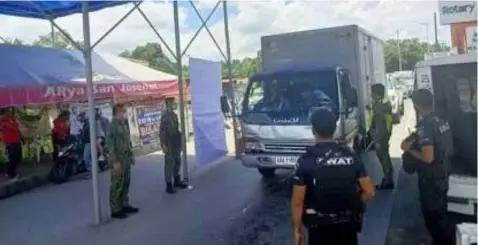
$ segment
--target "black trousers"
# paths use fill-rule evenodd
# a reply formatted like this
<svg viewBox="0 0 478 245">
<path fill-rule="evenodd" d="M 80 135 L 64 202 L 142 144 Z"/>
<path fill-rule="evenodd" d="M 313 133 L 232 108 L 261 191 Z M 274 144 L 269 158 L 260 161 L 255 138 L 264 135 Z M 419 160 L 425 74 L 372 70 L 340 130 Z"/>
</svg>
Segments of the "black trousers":
<svg viewBox="0 0 478 245">
<path fill-rule="evenodd" d="M 432 245 L 449 245 L 453 244 L 453 235 L 449 226 L 446 215 L 447 211 L 447 200 L 448 182 L 448 178 L 433 179 L 419 178 L 419 187 L 421 208 L 425 223 L 428 230 L 433 241 Z"/>
<path fill-rule="evenodd" d="M 11 144 L 6 144 L 6 148 L 8 160 L 7 170 L 7 174 L 9 178 L 13 178 L 17 176 L 17 168 L 20 163 L 21 163 L 22 159 L 22 147 L 21 143 L 9 143 Z"/>
<path fill-rule="evenodd" d="M 308 245 L 358 245 L 358 233 L 356 227 L 350 224 L 340 224 L 338 225 L 331 225 L 326 227 L 316 228 L 308 228 Z"/>
</svg>

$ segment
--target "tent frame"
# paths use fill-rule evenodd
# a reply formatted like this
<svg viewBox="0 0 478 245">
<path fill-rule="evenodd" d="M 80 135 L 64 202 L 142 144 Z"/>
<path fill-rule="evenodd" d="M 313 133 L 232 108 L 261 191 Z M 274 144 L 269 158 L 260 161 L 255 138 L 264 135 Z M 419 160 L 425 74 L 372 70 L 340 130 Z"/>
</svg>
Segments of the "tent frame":
<svg viewBox="0 0 478 245">
<path fill-rule="evenodd" d="M 228 12 L 227 7 L 227 0 L 219 0 L 206 18 L 202 17 L 193 1 L 188 0 L 202 24 L 201 25 L 184 49 L 181 48 L 180 39 L 180 33 L 178 7 L 178 0 L 173 0 L 173 15 L 175 38 L 175 53 L 166 42 L 140 7 L 143 1 L 133 1 L 134 6 L 96 41 L 92 45 L 90 36 L 89 1 L 82 1 L 83 37 L 83 47 L 77 42 L 63 29 L 55 22 L 55 18 L 49 15 L 31 1 L 32 6 L 38 10 L 51 24 L 51 33 L 52 43 L 54 47 L 54 30 L 56 29 L 68 39 L 75 48 L 83 52 L 85 60 L 85 70 L 88 105 L 89 124 L 92 130 L 90 130 L 90 138 L 91 142 L 95 142 L 96 136 L 96 124 L 94 120 L 95 112 L 95 100 L 93 96 L 92 53 L 93 49 L 124 21 L 128 16 L 136 10 L 140 13 L 162 44 L 176 61 L 176 66 L 178 73 L 179 103 L 182 137 L 183 145 L 186 145 L 186 129 L 185 116 L 184 93 L 184 82 L 182 70 L 182 59 L 191 45 L 204 27 L 220 53 L 226 62 L 229 82 L 233 85 L 229 32 Z M 97 226 L 103 222 L 98 183 L 98 163 L 96 145 L 91 143 L 92 165 L 92 179 L 94 214 L 94 222 Z M 226 46 L 226 55 L 222 50 L 216 39 L 209 29 L 208 22 L 221 3 L 223 8 L 223 15 Z M 185 182 L 189 182 L 189 177 L 187 155 L 187 149 L 183 146 L 182 153 L 182 163 L 183 175 Z M 234 141 L 235 143 L 238 133 L 236 118 L 236 102 L 234 93 L 231 94 L 233 119 Z M 6 40 L 0 37 L 4 41 Z"/>
</svg>

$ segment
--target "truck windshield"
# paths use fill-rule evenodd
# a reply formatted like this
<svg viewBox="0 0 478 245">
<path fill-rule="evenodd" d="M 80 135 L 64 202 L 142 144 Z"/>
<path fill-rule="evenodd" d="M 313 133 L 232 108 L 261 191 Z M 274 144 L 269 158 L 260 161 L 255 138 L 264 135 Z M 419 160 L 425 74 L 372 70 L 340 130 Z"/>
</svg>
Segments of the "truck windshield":
<svg viewBox="0 0 478 245">
<path fill-rule="evenodd" d="M 261 114 L 276 122 L 281 122 L 281 124 L 305 124 L 309 123 L 309 114 L 313 108 L 324 107 L 331 109 L 335 112 L 338 104 L 338 95 L 336 71 L 322 71 L 320 72 L 309 72 L 305 73 L 301 72 L 294 73 L 290 73 L 286 75 L 277 75 L 257 76 L 251 79 L 245 95 L 243 107 L 243 115 L 248 115 Z M 252 117 L 248 117 L 248 123 L 257 123 Z"/>
</svg>

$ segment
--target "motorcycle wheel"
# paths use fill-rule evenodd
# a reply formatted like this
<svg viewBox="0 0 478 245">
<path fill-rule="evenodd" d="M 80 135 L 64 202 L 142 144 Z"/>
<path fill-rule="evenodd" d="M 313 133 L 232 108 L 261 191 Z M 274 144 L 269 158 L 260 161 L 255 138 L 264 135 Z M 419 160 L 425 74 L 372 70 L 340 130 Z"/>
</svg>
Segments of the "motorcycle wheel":
<svg viewBox="0 0 478 245">
<path fill-rule="evenodd" d="M 69 159 L 58 159 L 55 163 L 50 172 L 50 180 L 55 183 L 60 184 L 65 182 L 71 177 L 72 173 L 72 168 L 71 163 Z"/>
</svg>

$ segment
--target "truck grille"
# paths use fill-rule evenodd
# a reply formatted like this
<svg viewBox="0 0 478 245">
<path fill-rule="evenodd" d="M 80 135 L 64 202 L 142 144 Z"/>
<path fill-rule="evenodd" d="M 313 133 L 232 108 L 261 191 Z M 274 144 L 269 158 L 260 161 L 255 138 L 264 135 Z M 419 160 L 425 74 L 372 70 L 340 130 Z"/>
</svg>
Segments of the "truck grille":
<svg viewBox="0 0 478 245">
<path fill-rule="evenodd" d="M 264 151 L 267 153 L 285 153 L 300 154 L 305 153 L 306 149 L 306 148 L 311 145 L 305 144 L 284 143 L 264 143 Z"/>
</svg>

